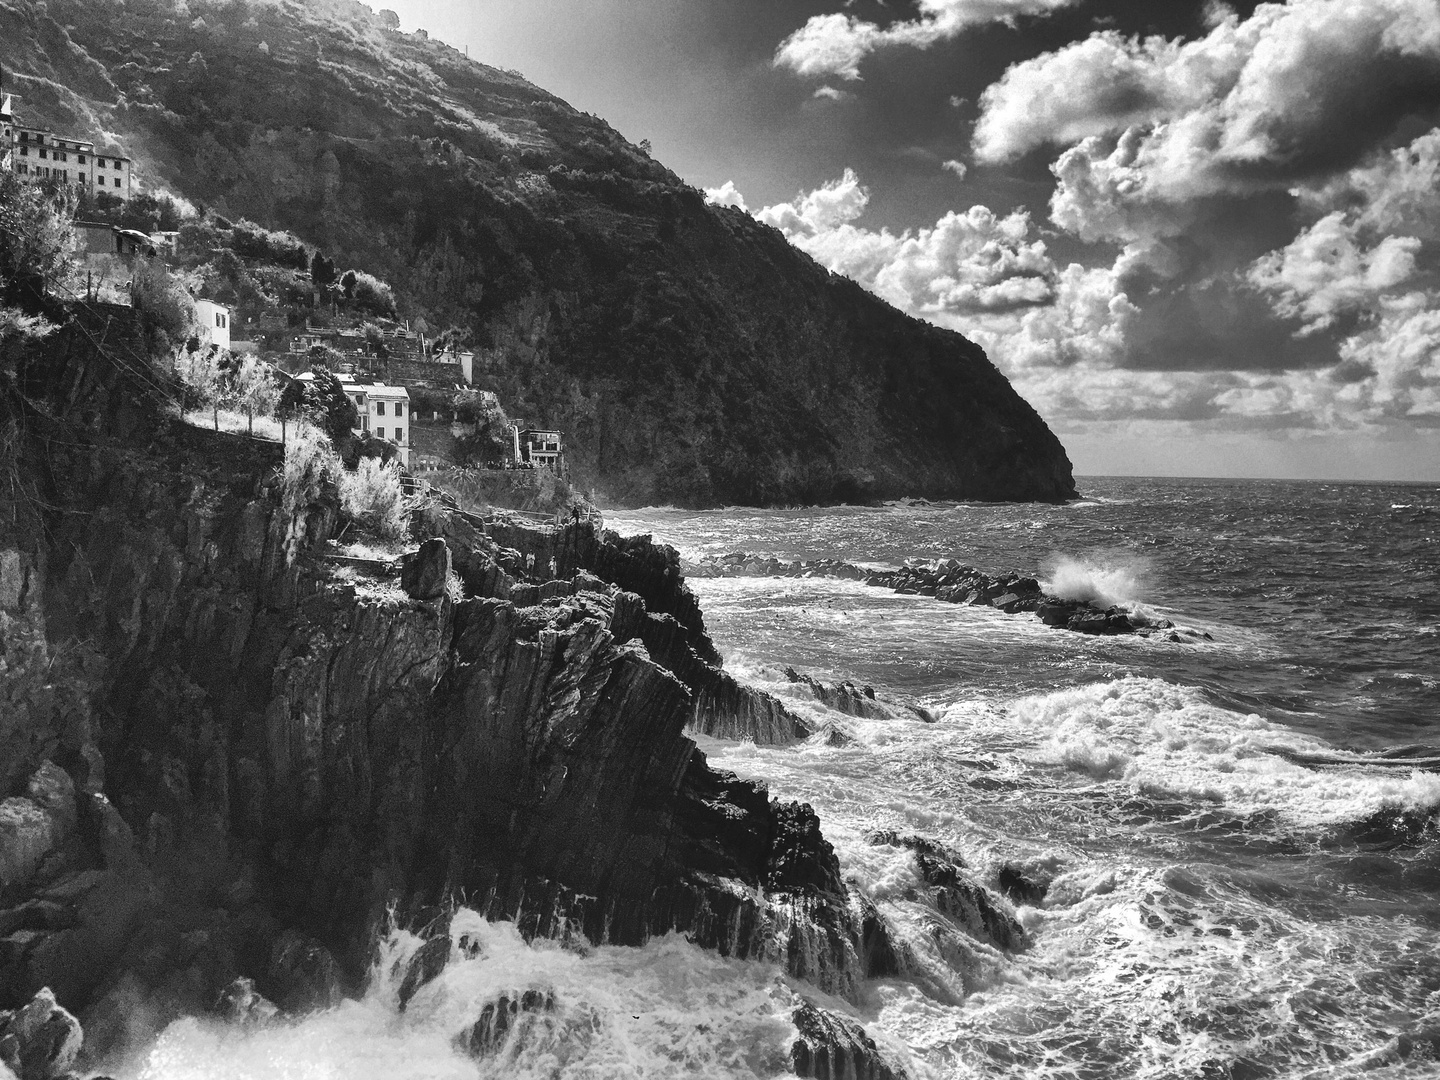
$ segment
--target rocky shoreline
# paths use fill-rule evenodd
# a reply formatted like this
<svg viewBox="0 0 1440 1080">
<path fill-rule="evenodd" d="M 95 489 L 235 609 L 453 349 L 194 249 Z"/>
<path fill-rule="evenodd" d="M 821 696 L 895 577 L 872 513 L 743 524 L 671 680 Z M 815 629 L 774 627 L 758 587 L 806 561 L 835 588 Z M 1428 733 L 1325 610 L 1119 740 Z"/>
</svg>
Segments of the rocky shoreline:
<svg viewBox="0 0 1440 1080">
<path fill-rule="evenodd" d="M 822 992 L 856 1001 L 867 978 L 925 971 L 887 916 L 847 882 L 810 806 L 771 798 L 765 787 L 710 768 L 687 730 L 791 742 L 817 733 L 774 697 L 739 683 L 723 667 L 673 549 L 577 523 L 557 530 L 480 522 L 436 492 L 414 513 L 406 553 L 396 562 L 342 555 L 331 542 L 343 523 L 334 490 L 322 485 L 298 500 L 286 489 L 279 446 L 188 427 L 168 417 L 151 378 L 93 346 L 128 342 L 124 310 L 102 326 L 70 325 L 17 359 L 32 414 L 8 466 L 34 481 L 35 498 L 0 497 L 0 1011 L 0 1080 L 56 1080 L 187 1015 L 297 1016 L 360 991 L 387 926 L 440 926 L 457 903 L 515 923 L 524 936 L 632 946 L 674 930 L 723 955 L 768 961 Z M 1024 932 L 997 893 L 952 861 L 919 898 L 951 932 L 995 951 L 1024 948 Z M 859 1026 L 809 1003 L 797 1017 L 796 1068 L 815 1076 L 838 1068 L 888 1075 Z M 480 1002 L 465 1052 L 483 1055 L 528 1006 L 524 1000 Z M 865 689 L 792 674 L 815 698 L 848 715 L 894 712 Z M 465 946 L 435 945 L 417 980 Z"/>
<path fill-rule="evenodd" d="M 932 597 L 943 602 L 991 607 L 1008 614 L 1033 613 L 1048 626 L 1091 635 L 1150 635 L 1166 632 L 1170 641 L 1183 641 L 1169 620 L 1152 620 L 1142 612 L 1118 606 L 1101 607 L 1087 600 L 1062 598 L 1046 594 L 1038 579 L 1014 571 L 995 577 L 954 560 L 911 560 L 895 570 L 871 569 L 837 560 L 785 561 L 771 557 L 737 552 L 684 563 L 685 573 L 690 578 L 780 577 L 785 578 L 825 577 L 862 582 L 870 587 L 887 588 L 899 594 Z"/>
</svg>

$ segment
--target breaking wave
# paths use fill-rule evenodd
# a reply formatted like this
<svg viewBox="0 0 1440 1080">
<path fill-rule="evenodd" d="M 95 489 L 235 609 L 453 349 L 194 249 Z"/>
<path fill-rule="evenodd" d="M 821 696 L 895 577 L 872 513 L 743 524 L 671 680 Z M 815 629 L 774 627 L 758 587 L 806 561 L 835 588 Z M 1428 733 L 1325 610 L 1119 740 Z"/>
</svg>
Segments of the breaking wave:
<svg viewBox="0 0 1440 1080">
<path fill-rule="evenodd" d="M 1212 704 L 1200 690 L 1149 678 L 1131 677 L 1019 700 L 1014 707 L 1014 716 L 1038 737 L 1038 760 L 1103 780 L 1123 782 L 1138 793 L 1188 802 L 1200 811 L 1221 805 L 1235 815 L 1265 815 L 1304 829 L 1321 829 L 1370 819 L 1383 814 L 1434 814 L 1440 807 L 1440 773 L 1395 767 L 1395 761 L 1369 762 L 1359 755 L 1340 756 L 1329 743 L 1251 714 L 1241 714 Z M 1314 768 L 1313 761 L 1324 761 L 1329 768 Z"/>
<path fill-rule="evenodd" d="M 1104 607 L 1132 607 L 1147 599 L 1153 575 L 1152 561 L 1140 556 L 1127 554 L 1116 556 L 1099 556 L 1079 557 L 1064 555 L 1055 556 L 1047 567 L 1042 584 L 1047 592 L 1060 598 L 1094 603 Z"/>
</svg>

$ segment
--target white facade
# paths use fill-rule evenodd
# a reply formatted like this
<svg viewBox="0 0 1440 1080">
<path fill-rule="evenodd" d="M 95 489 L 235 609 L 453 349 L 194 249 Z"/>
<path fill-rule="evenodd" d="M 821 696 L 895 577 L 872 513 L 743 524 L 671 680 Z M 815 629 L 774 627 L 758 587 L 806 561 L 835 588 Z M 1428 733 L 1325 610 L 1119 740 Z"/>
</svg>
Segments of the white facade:
<svg viewBox="0 0 1440 1080">
<path fill-rule="evenodd" d="M 0 103 L 0 162 L 27 182 L 54 179 L 93 194 L 103 192 L 126 201 L 130 199 L 133 191 L 132 164 L 130 158 L 106 153 L 95 154 L 94 142 L 54 133 L 16 122 L 11 97 L 7 96 Z"/>
<path fill-rule="evenodd" d="M 196 300 L 195 305 L 196 318 L 199 325 L 202 339 L 220 348 L 230 350 L 231 340 L 230 324 L 231 312 L 227 306 L 208 300 Z"/>
<path fill-rule="evenodd" d="M 361 421 L 375 437 L 395 444 L 399 448 L 401 464 L 408 467 L 410 462 L 411 426 L 411 415 L 408 391 L 403 387 L 376 385 L 359 386 L 363 391 L 366 399 Z"/>
</svg>

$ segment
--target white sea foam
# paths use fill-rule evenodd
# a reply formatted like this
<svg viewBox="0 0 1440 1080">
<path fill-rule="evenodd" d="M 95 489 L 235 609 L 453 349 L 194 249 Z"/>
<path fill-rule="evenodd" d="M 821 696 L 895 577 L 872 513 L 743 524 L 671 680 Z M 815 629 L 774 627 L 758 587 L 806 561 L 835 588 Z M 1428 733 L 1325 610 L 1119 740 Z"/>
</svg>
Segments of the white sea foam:
<svg viewBox="0 0 1440 1080">
<path fill-rule="evenodd" d="M 1142 602 L 1148 595 L 1153 572 L 1152 561 L 1142 556 L 1125 553 L 1112 555 L 1095 555 L 1079 557 L 1067 555 L 1056 555 L 1047 567 L 1042 584 L 1047 592 L 1060 598 L 1087 601 L 1103 607 L 1117 606 L 1130 607 Z"/>
<path fill-rule="evenodd" d="M 125 1080 L 468 1080 L 475 1078 L 726 1077 L 787 1075 L 794 1030 L 788 1015 L 798 1001 L 797 988 L 771 965 L 723 959 L 672 934 L 640 948 L 599 947 L 578 954 L 546 941 L 527 946 L 511 923 L 487 923 L 472 911 L 461 910 L 452 925 L 452 942 L 466 936 L 482 948 L 470 958 L 453 945 L 450 965 L 400 1012 L 396 994 L 405 961 L 420 941 L 399 932 L 385 942 L 366 997 L 324 1012 L 263 1028 L 243 1028 L 190 1018 L 171 1025 L 142 1059 L 115 1071 Z M 555 1009 L 516 1023 L 496 1054 L 475 1061 L 455 1041 L 474 1024 L 485 1005 L 532 989 L 554 994 Z M 881 1034 L 893 1054 L 905 1055 L 901 1045 Z M 836 1004 L 806 987 L 806 992 L 832 1007 Z"/>
<path fill-rule="evenodd" d="M 1286 755 L 1322 755 L 1334 749 L 1326 742 L 1256 716 L 1237 713 L 1210 703 L 1199 690 L 1154 679 L 1132 677 L 1020 700 L 1014 707 L 1014 716 L 1040 739 L 1037 759 L 1103 780 L 1121 781 L 1142 793 L 1225 807 L 1236 814 L 1273 813 L 1299 827 L 1314 828 L 1359 821 L 1383 811 L 1433 811 L 1440 807 L 1440 774 L 1412 771 L 1409 775 L 1361 766 L 1338 770 L 1315 770 L 1290 760 Z"/>
</svg>

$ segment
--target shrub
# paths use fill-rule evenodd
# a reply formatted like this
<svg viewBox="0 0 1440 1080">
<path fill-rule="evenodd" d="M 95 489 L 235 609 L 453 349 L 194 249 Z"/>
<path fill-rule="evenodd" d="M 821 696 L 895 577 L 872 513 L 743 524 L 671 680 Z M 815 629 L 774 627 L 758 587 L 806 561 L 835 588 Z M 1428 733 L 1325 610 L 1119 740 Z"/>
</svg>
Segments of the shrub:
<svg viewBox="0 0 1440 1080">
<path fill-rule="evenodd" d="M 354 471 L 342 470 L 337 478 L 342 511 L 363 528 L 383 537 L 398 538 L 405 535 L 408 524 L 408 514 L 398 469 L 371 458 L 360 458 Z"/>
<path fill-rule="evenodd" d="M 346 295 L 352 295 L 357 305 L 377 315 L 384 317 L 393 317 L 396 313 L 396 305 L 393 291 L 389 285 L 369 274 L 352 270 L 355 275 L 352 292 Z"/>
<path fill-rule="evenodd" d="M 220 398 L 223 374 L 218 361 L 218 355 L 214 350 L 198 348 L 192 351 L 182 349 L 176 350 L 174 358 L 174 371 L 180 382 L 182 391 L 182 407 L 187 411 L 195 409 L 217 407 Z"/>
</svg>

